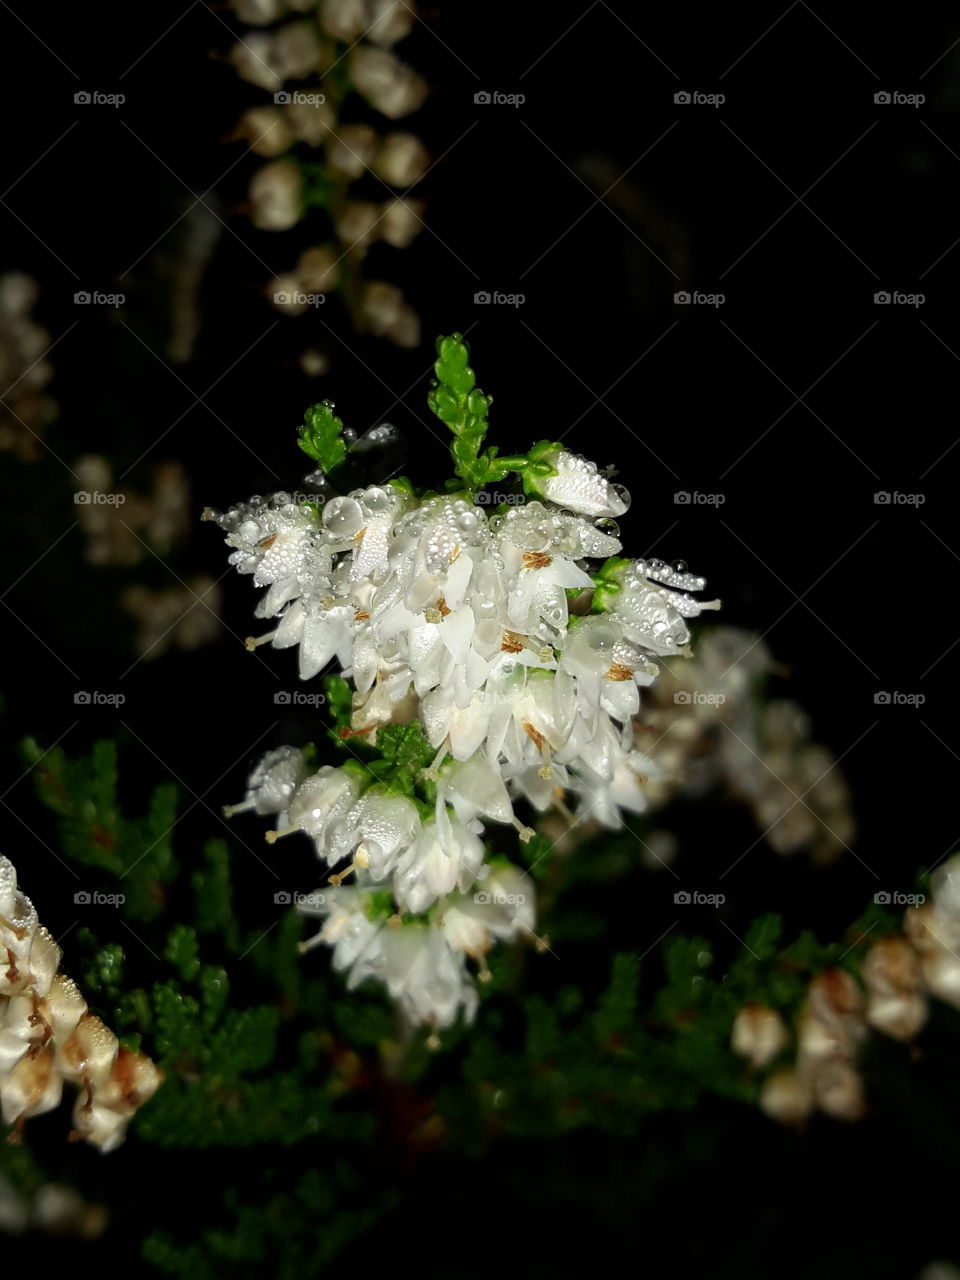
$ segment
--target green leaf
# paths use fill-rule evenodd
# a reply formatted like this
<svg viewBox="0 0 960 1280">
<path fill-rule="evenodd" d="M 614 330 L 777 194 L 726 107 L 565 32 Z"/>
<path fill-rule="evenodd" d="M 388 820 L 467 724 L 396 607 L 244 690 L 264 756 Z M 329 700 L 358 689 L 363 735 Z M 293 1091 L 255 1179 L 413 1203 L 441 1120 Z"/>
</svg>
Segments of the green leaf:
<svg viewBox="0 0 960 1280">
<path fill-rule="evenodd" d="M 170 932 L 164 954 L 166 959 L 176 968 L 185 982 L 192 982 L 197 976 L 200 970 L 199 951 L 196 930 L 185 924 L 178 924 Z"/>
<path fill-rule="evenodd" d="M 332 401 L 326 400 L 307 408 L 304 415 L 304 422 L 299 431 L 298 443 L 300 448 L 318 463 L 319 467 L 327 474 L 343 461 L 346 454 L 346 444 L 342 438 L 343 422 L 333 413 L 334 405 Z"/>
</svg>

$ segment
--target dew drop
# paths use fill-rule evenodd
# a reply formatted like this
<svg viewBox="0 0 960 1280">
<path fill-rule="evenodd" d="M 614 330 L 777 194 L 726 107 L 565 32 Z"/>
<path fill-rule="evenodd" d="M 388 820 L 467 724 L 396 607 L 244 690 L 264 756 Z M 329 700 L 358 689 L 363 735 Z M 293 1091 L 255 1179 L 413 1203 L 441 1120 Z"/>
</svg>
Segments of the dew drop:
<svg viewBox="0 0 960 1280">
<path fill-rule="evenodd" d="M 350 537 L 359 530 L 363 523 L 363 513 L 359 503 L 354 499 L 347 497 L 337 497 L 328 502 L 324 507 L 323 522 L 333 535 Z"/>
<path fill-rule="evenodd" d="M 603 653 L 612 649 L 618 637 L 612 628 L 606 627 L 596 627 L 591 631 L 589 640 L 590 646 L 595 652 Z"/>
<path fill-rule="evenodd" d="M 391 505 L 389 496 L 381 487 L 373 486 L 365 491 L 362 496 L 363 505 L 371 515 L 376 516 L 386 514 Z"/>
</svg>

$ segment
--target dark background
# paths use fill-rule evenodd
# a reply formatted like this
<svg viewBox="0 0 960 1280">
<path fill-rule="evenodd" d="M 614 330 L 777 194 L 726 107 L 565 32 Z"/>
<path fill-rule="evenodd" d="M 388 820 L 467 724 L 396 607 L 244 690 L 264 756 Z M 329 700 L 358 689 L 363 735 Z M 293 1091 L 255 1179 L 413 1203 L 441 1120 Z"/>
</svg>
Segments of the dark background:
<svg viewBox="0 0 960 1280">
<path fill-rule="evenodd" d="M 878 888 L 911 888 L 917 867 L 937 863 L 955 847 L 954 785 L 956 396 L 960 367 L 956 304 L 960 20 L 951 6 L 867 5 L 837 13 L 819 7 L 614 6 L 437 4 L 398 50 L 433 86 L 425 107 L 407 122 L 439 160 L 423 184 L 427 229 L 409 250 L 373 249 L 367 274 L 399 281 L 423 318 L 423 347 L 407 352 L 354 332 L 337 301 L 296 321 L 272 312 L 261 291 L 318 233 L 311 220 L 282 235 L 255 232 L 242 210 L 255 159 L 227 139 L 242 109 L 269 96 L 238 79 L 223 59 L 238 25 L 228 10 L 186 5 L 13 6 L 3 22 L 1 268 L 29 271 L 42 286 L 37 318 L 51 331 L 60 414 L 41 462 L 0 465 L 7 720 L 3 838 L 29 890 L 57 869 L 28 821 L 29 788 L 14 748 L 24 732 L 76 752 L 100 735 L 122 733 L 133 797 L 172 774 L 199 803 L 183 829 L 208 836 L 223 802 L 240 798 L 248 765 L 266 746 L 315 737 L 310 721 L 277 713 L 274 690 L 292 686 L 292 655 L 243 652 L 255 598 L 247 581 L 227 576 L 224 634 L 211 648 L 131 665 L 131 628 L 115 601 L 119 572 L 85 565 L 67 465 L 86 451 L 108 454 L 129 485 L 149 487 L 149 464 L 174 457 L 189 469 L 196 511 L 298 483 L 304 468 L 293 434 L 306 404 L 328 395 L 358 434 L 384 420 L 400 427 L 417 480 L 444 474 L 443 442 L 425 404 L 435 334 L 467 332 L 481 387 L 494 394 L 493 437 L 509 450 L 551 436 L 618 470 L 634 501 L 621 525 L 627 553 L 686 559 L 724 601 L 723 619 L 762 632 L 789 674 L 777 688 L 802 702 L 852 784 L 861 834 L 853 851 L 828 872 L 757 846 L 727 879 L 727 922 L 739 935 L 762 909 L 835 937 Z M 856 1274 L 861 1249 L 877 1274 L 903 1276 L 949 1246 L 935 1238 L 943 1153 L 908 1122 L 818 1127 L 805 1141 L 774 1133 L 758 1116 L 706 1112 L 693 1128 L 662 1119 L 648 1137 L 665 1189 L 623 1194 L 646 1149 L 569 1144 L 517 1161 L 544 1179 L 521 1210 L 517 1231 L 534 1254 L 559 1202 L 575 1217 L 585 1168 L 603 1169 L 582 1223 L 584 1239 L 627 1241 L 634 1255 L 650 1232 L 677 1251 L 678 1272 L 730 1259 L 730 1274 L 809 1274 L 830 1221 L 852 1228 L 819 1274 Z M 200 288 L 202 330 L 189 363 L 168 364 L 170 265 L 195 196 L 212 209 L 219 235 Z M 757 837 L 745 817 L 717 803 L 680 817 L 680 875 L 707 888 Z M 611 908 L 611 943 L 646 949 L 674 916 L 663 877 L 636 903 Z M 155 585 L 226 566 L 219 531 L 200 524 L 172 562 L 145 567 Z M 77 688 L 124 691 L 123 716 L 73 704 Z M 475 1205 L 498 1168 L 457 1168 L 462 1204 Z M 923 1230 L 878 1238 L 877 1212 L 912 1214 Z M 121 311 L 74 306 L 79 289 L 125 292 Z M 307 379 L 296 358 L 310 344 L 329 351 L 331 374 Z M 126 93 L 122 108 L 73 104 L 77 90 Z M 722 307 L 674 304 L 677 290 L 724 294 Z M 879 290 L 924 294 L 923 306 L 874 305 Z M 524 294 L 522 306 L 474 305 L 479 290 Z M 674 103 L 679 90 L 725 94 L 722 106 Z M 923 707 L 876 705 L 876 693 L 924 694 Z M 677 491 L 723 494 L 722 507 L 677 504 Z M 522 106 L 475 103 L 477 91 L 525 94 Z M 876 92 L 925 94 L 921 107 L 874 102 Z M 923 506 L 874 503 L 876 491 L 923 495 Z M 866 1216 L 851 1222 L 849 1197 L 870 1184 Z M 944 1067 L 917 1066 L 921 1093 Z M 691 1212 L 711 1247 L 690 1241 Z"/>
</svg>

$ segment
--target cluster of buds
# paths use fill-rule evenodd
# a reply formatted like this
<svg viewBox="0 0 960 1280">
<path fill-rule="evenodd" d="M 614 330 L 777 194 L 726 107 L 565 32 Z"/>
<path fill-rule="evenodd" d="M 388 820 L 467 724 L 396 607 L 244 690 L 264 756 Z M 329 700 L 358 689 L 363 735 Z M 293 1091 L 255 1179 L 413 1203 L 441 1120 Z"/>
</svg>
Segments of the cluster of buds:
<svg viewBox="0 0 960 1280">
<path fill-rule="evenodd" d="M 427 97 L 427 83 L 395 54 L 392 47 L 408 35 L 417 17 L 410 0 L 324 0 L 318 5 L 277 0 L 233 0 L 239 18 L 262 29 L 246 33 L 231 52 L 231 61 L 241 77 L 273 94 L 274 102 L 249 108 L 242 117 L 233 136 L 268 161 L 253 176 L 249 190 L 250 217 L 258 230 L 285 231 L 297 225 L 312 205 L 328 212 L 334 240 L 308 248 L 293 267 L 270 282 L 265 291 L 274 306 L 286 315 L 302 315 L 335 290 L 342 289 L 355 324 L 406 348 L 420 345 L 418 316 L 394 284 L 363 278 L 358 265 L 377 241 L 403 250 L 422 230 L 423 201 L 407 196 L 428 170 L 429 156 L 419 137 L 408 130 L 377 129 L 372 124 L 341 119 L 341 99 L 352 90 L 390 122 L 413 114 Z M 367 191 L 359 198 L 350 188 L 362 179 Z"/>
<path fill-rule="evenodd" d="M 74 499 L 76 520 L 85 538 L 85 558 L 92 565 L 129 567 L 139 564 L 151 553 L 164 557 L 184 538 L 189 528 L 190 488 L 184 468 L 177 462 L 167 462 L 154 467 L 152 489 L 148 494 L 116 485 L 110 461 L 99 454 L 81 456 L 73 468 L 76 479 Z M 220 630 L 221 591 L 210 575 L 198 573 L 176 587 L 155 589 L 142 582 L 132 582 L 120 593 L 120 604 L 137 625 L 136 648 L 140 656 L 156 658 L 170 647 L 194 649 L 212 641 Z"/>
<path fill-rule="evenodd" d="M 313 679 L 335 658 L 355 689 L 350 735 L 374 744 L 383 727 L 418 721 L 435 757 L 414 789 L 400 795 L 357 761 L 308 774 L 299 752 L 271 753 L 256 769 L 240 809 L 279 816 L 269 841 L 300 831 L 310 837 L 335 886 L 316 895 L 316 912 L 327 920 L 316 940 L 334 947 L 334 965 L 349 972 L 351 982 L 380 978 L 411 1020 L 447 1027 L 460 1012 L 471 1018 L 477 998 L 464 964 L 469 955 L 487 972 L 484 956 L 494 942 L 532 932 L 532 886 L 518 871 L 489 862 L 481 837 L 488 823 L 509 824 L 528 842 L 533 833 L 513 811 L 519 801 L 541 814 L 554 809 L 573 822 L 590 813 L 609 829 L 647 805 L 643 788 L 656 767 L 634 742 L 641 690 L 656 678 L 659 659 L 688 649 L 687 620 L 720 603 L 696 599 L 705 580 L 659 561 L 615 559 L 621 546 L 615 518 L 627 512 L 630 495 L 586 460 L 546 441 L 535 449 L 538 471 L 524 479 L 528 500 L 492 512 L 469 490 L 419 498 L 407 482 L 393 482 L 298 505 L 283 493 L 204 515 L 225 530 L 232 565 L 266 590 L 256 614 L 275 625 L 248 646 L 298 647 L 301 679 Z M 605 561 L 602 590 L 587 568 Z"/>
<path fill-rule="evenodd" d="M 129 1121 L 139 1106 L 153 1096 L 163 1077 L 149 1057 L 121 1046 L 116 1036 L 89 1010 L 76 984 L 59 971 L 61 949 L 40 922 L 33 904 L 18 888 L 16 870 L 9 860 L 0 855 L 0 954 L 6 962 L 0 973 L 0 1111 L 4 1123 L 13 1127 L 12 1138 L 18 1137 L 25 1121 L 59 1106 L 65 1081 L 79 1089 L 73 1113 L 73 1139 L 86 1140 L 106 1153 L 121 1145 Z"/>
<path fill-rule="evenodd" d="M 213 642 L 221 632 L 222 591 L 218 583 L 208 574 L 195 574 L 186 578 L 181 586 L 153 588 L 141 583 L 132 584 L 121 591 L 120 602 L 124 610 L 136 623 L 135 648 L 142 658 L 156 659 L 172 648 L 188 651 L 196 649 Z"/>
<path fill-rule="evenodd" d="M 737 628 L 719 627 L 704 635 L 690 661 L 667 660 L 661 677 L 645 697 L 644 731 L 652 744 L 649 752 L 658 765 L 659 779 L 650 785 L 650 803 L 659 806 L 682 794 L 701 794 L 709 789 L 721 788 L 748 806 L 768 842 L 778 853 L 789 854 L 806 848 L 818 864 L 833 861 L 855 838 L 855 825 L 848 786 L 828 749 L 810 740 L 810 721 L 799 705 L 786 700 L 759 701 L 758 684 L 777 669 L 771 652 L 757 635 Z"/>
<path fill-rule="evenodd" d="M 906 910 L 903 935 L 889 935 L 872 944 L 864 957 L 859 980 L 851 972 L 835 968 L 824 970 L 810 984 L 792 1037 L 777 1010 L 752 1003 L 739 1011 L 732 1031 L 732 1049 L 759 1070 L 767 1069 L 795 1045 L 793 1064 L 779 1067 L 765 1079 L 759 1104 L 769 1116 L 787 1124 L 801 1125 L 817 1110 L 839 1120 L 858 1120 L 866 1110 L 864 1084 L 856 1061 L 871 1030 L 911 1045 L 927 1022 L 930 994 L 960 1010 L 960 854 L 932 875 L 932 900 Z"/>
<path fill-rule="evenodd" d="M 166 555 L 190 528 L 190 489 L 185 469 L 179 462 L 167 462 L 154 467 L 152 493 L 144 494 L 116 485 L 112 465 L 103 455 L 89 454 L 74 462 L 75 486 L 75 516 L 86 541 L 85 557 L 90 564 L 100 566 L 133 566 L 145 559 L 151 549 L 158 555 Z"/>
<path fill-rule="evenodd" d="M 34 321 L 31 314 L 37 298 L 37 287 L 29 276 L 17 272 L 0 276 L 0 386 L 4 387 L 0 409 L 0 450 L 14 452 L 22 461 L 35 461 L 43 451 L 42 439 L 45 429 L 57 412 L 57 405 L 45 392 L 53 374 L 52 365 L 44 357 L 52 344 L 49 333 Z"/>
</svg>

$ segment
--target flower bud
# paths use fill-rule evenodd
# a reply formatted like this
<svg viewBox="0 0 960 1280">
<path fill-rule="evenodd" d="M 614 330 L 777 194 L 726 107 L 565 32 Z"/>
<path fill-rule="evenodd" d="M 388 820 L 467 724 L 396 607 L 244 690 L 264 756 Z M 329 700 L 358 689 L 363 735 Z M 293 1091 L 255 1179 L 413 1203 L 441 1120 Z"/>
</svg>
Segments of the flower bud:
<svg viewBox="0 0 960 1280">
<path fill-rule="evenodd" d="M 294 139 L 285 114 L 280 108 L 273 106 L 261 106 L 248 109 L 241 117 L 234 136 L 238 139 L 245 141 L 254 153 L 269 158 L 282 154 L 292 146 Z"/>
<path fill-rule="evenodd" d="M 371 126 L 364 124 L 348 124 L 340 127 L 339 131 L 327 141 L 326 148 L 327 161 L 331 169 L 351 179 L 356 179 L 362 176 L 370 166 L 377 148 L 378 138 L 376 132 Z"/>
<path fill-rule="evenodd" d="M 427 84 L 418 74 L 388 51 L 359 44 L 351 53 L 351 68 L 354 87 L 379 111 L 390 119 L 396 119 L 416 111 L 422 104 L 428 92 Z"/>
<path fill-rule="evenodd" d="M 255 226 L 261 230 L 284 231 L 295 225 L 302 213 L 302 181 L 299 169 L 294 162 L 287 160 L 271 162 L 257 171 L 251 182 L 249 194 L 252 205 L 251 217 Z"/>
<path fill-rule="evenodd" d="M 352 44 L 364 35 L 368 23 L 367 6 L 364 0 L 321 0 L 319 8 L 319 20 L 324 31 L 333 38 L 347 44 Z"/>
<path fill-rule="evenodd" d="M 287 9 L 286 0 L 233 0 L 233 8 L 240 21 L 255 26 L 267 25 L 277 20 L 284 15 Z"/>
<path fill-rule="evenodd" d="M 278 71 L 282 79 L 296 80 L 305 79 L 316 70 L 320 62 L 322 50 L 314 24 L 310 21 L 302 20 L 286 24 L 274 34 L 274 54 Z"/>
<path fill-rule="evenodd" d="M 335 228 L 338 237 L 345 247 L 359 256 L 363 256 L 369 247 L 378 237 L 381 214 L 379 206 L 371 202 L 363 201 L 348 201 L 336 221 Z"/>
<path fill-rule="evenodd" d="M 294 102 L 286 106 L 286 118 L 288 126 L 294 137 L 312 147 L 316 147 L 325 141 L 336 124 L 336 115 L 332 106 L 326 102 L 313 105 L 306 102 Z"/>
<path fill-rule="evenodd" d="M 800 1126 L 807 1120 L 813 1110 L 813 1100 L 809 1086 L 793 1069 L 785 1069 L 772 1074 L 765 1082 L 761 1093 L 760 1102 L 761 1110 L 771 1118 L 783 1124 L 794 1126 Z"/>
<path fill-rule="evenodd" d="M 397 200 L 388 201 L 383 207 L 383 215 L 379 224 L 378 231 L 381 239 L 394 247 L 401 249 L 406 248 L 424 228 L 422 214 L 425 208 L 424 201 Z"/>
<path fill-rule="evenodd" d="M 270 92 L 275 92 L 281 88 L 283 77 L 278 68 L 275 56 L 273 38 L 265 33 L 253 33 L 248 35 L 231 49 L 228 58 L 238 75 L 245 81 Z"/>
<path fill-rule="evenodd" d="M 753 1066 L 759 1068 L 766 1067 L 784 1050 L 788 1042 L 788 1033 L 781 1017 L 775 1010 L 752 1002 L 740 1010 L 733 1024 L 731 1046 L 734 1052 L 749 1059 Z"/>
<path fill-rule="evenodd" d="M 847 1061 L 832 1061 L 821 1064 L 814 1076 L 814 1095 L 818 1106 L 826 1114 L 837 1120 L 854 1121 L 862 1118 L 866 1108 L 863 1093 L 863 1083 L 858 1071 Z"/>
<path fill-rule="evenodd" d="M 288 272 L 271 280 L 264 289 L 265 296 L 278 311 L 289 316 L 299 316 L 309 310 L 309 304 L 305 299 L 306 291 L 297 272 Z"/>
<path fill-rule="evenodd" d="M 366 8 L 368 25 L 364 34 L 366 39 L 383 48 L 388 48 L 406 37 L 412 28 L 416 19 L 415 8 L 405 0 L 367 0 Z"/>
<path fill-rule="evenodd" d="M 916 1036 L 926 1021 L 927 1004 L 923 989 L 921 963 L 915 951 L 905 939 L 898 937 L 888 937 L 873 945 L 864 960 L 863 977 L 868 989 L 867 1019 L 871 1026 L 896 1039 L 908 1041 Z"/>
<path fill-rule="evenodd" d="M 323 245 L 310 248 L 303 253 L 298 260 L 295 273 L 300 289 L 308 293 L 327 293 L 336 288 L 339 276 L 338 256 L 331 246 Z"/>
<path fill-rule="evenodd" d="M 407 188 L 415 184 L 423 177 L 429 162 L 428 152 L 418 137 L 408 132 L 392 132 L 384 138 L 373 161 L 373 169 L 384 181 L 396 187 Z"/>
<path fill-rule="evenodd" d="M 863 993 L 856 981 L 848 972 L 837 968 L 828 968 L 817 975 L 810 984 L 806 1009 L 799 1033 L 801 1052 L 812 1057 L 840 1056 L 851 1057 L 866 1034 Z"/>
</svg>

